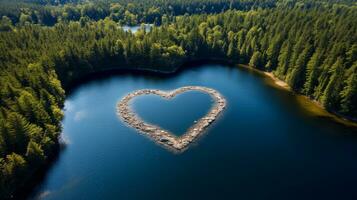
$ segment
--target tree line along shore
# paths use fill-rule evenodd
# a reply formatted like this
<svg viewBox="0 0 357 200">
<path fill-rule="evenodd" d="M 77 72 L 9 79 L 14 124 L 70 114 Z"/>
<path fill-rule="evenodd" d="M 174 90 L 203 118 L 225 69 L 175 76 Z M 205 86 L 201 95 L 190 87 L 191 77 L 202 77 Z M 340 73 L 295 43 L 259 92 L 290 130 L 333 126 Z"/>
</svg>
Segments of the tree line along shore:
<svg viewBox="0 0 357 200">
<path fill-rule="evenodd" d="M 307 96 L 323 105 L 326 110 L 354 119 L 357 117 L 357 42 L 357 9 L 353 1 L 310 1 L 306 0 L 286 1 L 262 1 L 258 4 L 248 4 L 254 1 L 237 1 L 230 7 L 221 8 L 220 5 L 230 5 L 224 0 L 196 0 L 191 3 L 186 2 L 181 10 L 173 5 L 180 5 L 181 0 L 173 0 L 163 4 L 153 19 L 151 15 L 153 11 L 143 4 L 137 3 L 132 4 L 112 2 L 108 4 L 109 11 L 103 11 L 104 15 L 98 15 L 102 3 L 73 2 L 69 4 L 32 4 L 15 1 L 16 9 L 1 1 L 0 40 L 0 191 L 0 197 L 8 198 L 18 189 L 26 185 L 31 176 L 55 154 L 61 129 L 62 110 L 65 98 L 64 87 L 92 72 L 113 68 L 143 68 L 166 72 L 173 71 L 189 60 L 215 58 L 225 59 L 233 63 L 243 63 L 260 70 L 269 72 L 287 83 L 293 91 Z M 121 29 L 122 24 L 137 24 L 142 22 L 157 24 L 148 31 L 141 29 L 134 34 Z M 47 25 L 48 14 L 57 19 Z M 210 5 L 215 9 L 207 10 L 204 6 Z"/>
</svg>

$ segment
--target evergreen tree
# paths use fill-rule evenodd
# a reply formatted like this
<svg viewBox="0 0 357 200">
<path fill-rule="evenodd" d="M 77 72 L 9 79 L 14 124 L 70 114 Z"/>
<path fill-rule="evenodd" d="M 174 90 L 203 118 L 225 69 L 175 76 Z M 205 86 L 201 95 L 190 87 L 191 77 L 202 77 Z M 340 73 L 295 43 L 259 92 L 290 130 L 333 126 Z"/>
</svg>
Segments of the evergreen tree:
<svg viewBox="0 0 357 200">
<path fill-rule="evenodd" d="M 30 164 L 37 166 L 42 164 L 43 163 L 45 159 L 45 155 L 43 150 L 42 149 L 40 145 L 35 142 L 31 140 L 28 144 L 26 154 L 26 156 L 31 163 Z"/>
<path fill-rule="evenodd" d="M 332 75 L 328 84 L 324 92 L 322 99 L 323 105 L 328 109 L 335 109 L 339 107 L 338 105 L 339 103 L 340 94 L 339 94 L 341 90 L 343 79 L 343 63 L 341 58 L 338 58 L 334 65 L 333 65 L 331 70 L 333 74 Z"/>
<path fill-rule="evenodd" d="M 291 53 L 292 47 L 291 43 L 287 40 L 288 41 L 285 41 L 280 51 L 278 59 L 278 65 L 275 74 L 279 77 L 283 79 L 285 79 L 284 78 L 289 67 L 289 62 L 291 58 Z"/>
<path fill-rule="evenodd" d="M 307 95 L 309 96 L 313 94 L 314 90 L 318 83 L 319 66 L 320 66 L 323 59 L 322 58 L 323 53 L 321 49 L 318 49 L 313 55 L 307 65 L 306 76 L 306 81 L 304 85 L 304 89 L 303 92 Z"/>
<path fill-rule="evenodd" d="M 288 83 L 294 90 L 299 91 L 302 87 L 305 81 L 306 68 L 305 68 L 307 63 L 310 58 L 312 49 L 311 45 L 308 44 L 303 51 L 298 57 L 295 65 L 292 69 L 291 73 L 287 76 L 287 81 Z"/>
<path fill-rule="evenodd" d="M 250 60 L 249 65 L 249 66 L 259 68 L 261 68 L 262 61 L 261 63 L 262 58 L 262 54 L 258 51 L 256 52 L 254 52 L 254 53 Z"/>
<path fill-rule="evenodd" d="M 352 68 L 348 70 L 348 77 L 345 81 L 345 86 L 341 93 L 341 106 L 342 110 L 341 111 L 346 114 L 348 114 L 352 116 L 357 116 L 357 62 L 355 62 Z"/>
</svg>

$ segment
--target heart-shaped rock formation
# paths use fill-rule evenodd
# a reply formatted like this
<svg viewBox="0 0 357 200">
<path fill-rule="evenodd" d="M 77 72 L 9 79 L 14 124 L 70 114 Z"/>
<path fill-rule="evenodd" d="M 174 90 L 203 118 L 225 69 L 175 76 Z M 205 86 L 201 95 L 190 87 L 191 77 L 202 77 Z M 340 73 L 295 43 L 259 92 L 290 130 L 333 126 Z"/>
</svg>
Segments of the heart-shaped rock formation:
<svg viewBox="0 0 357 200">
<path fill-rule="evenodd" d="M 171 91 L 164 91 L 152 89 L 146 89 L 135 91 L 123 97 L 121 101 L 117 105 L 117 110 L 120 118 L 130 126 L 134 128 L 143 134 L 148 136 L 154 141 L 170 150 L 178 153 L 182 152 L 187 149 L 188 145 L 204 133 L 208 126 L 216 120 L 219 115 L 224 109 L 226 105 L 226 100 L 220 93 L 213 89 L 204 87 L 196 86 L 187 86 Z M 203 92 L 209 94 L 213 98 L 215 102 L 211 109 L 205 116 L 194 123 L 186 132 L 186 133 L 179 137 L 174 135 L 168 131 L 161 128 L 155 125 L 150 124 L 146 123 L 135 114 L 132 110 L 129 105 L 130 101 L 136 96 L 153 94 L 160 96 L 167 99 L 170 99 L 181 93 L 185 92 L 188 91 L 198 91 Z"/>
</svg>

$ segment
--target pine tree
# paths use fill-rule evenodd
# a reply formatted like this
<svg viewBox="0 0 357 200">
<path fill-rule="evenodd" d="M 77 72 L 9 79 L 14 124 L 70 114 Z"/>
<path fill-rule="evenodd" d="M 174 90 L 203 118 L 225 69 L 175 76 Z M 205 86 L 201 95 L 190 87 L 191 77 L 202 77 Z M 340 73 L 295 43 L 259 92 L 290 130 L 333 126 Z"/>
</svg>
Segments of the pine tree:
<svg viewBox="0 0 357 200">
<path fill-rule="evenodd" d="M 46 123 L 50 123 L 50 117 L 46 111 L 43 107 L 41 103 L 38 103 L 38 101 L 33 95 L 28 92 L 24 91 L 22 91 L 20 97 L 19 96 L 17 103 L 18 101 L 19 111 L 25 116 L 29 119 L 29 121 L 33 123 L 37 123 L 44 127 Z"/>
<path fill-rule="evenodd" d="M 227 56 L 229 58 L 233 60 L 235 60 L 238 56 L 236 49 L 234 45 L 234 42 L 230 42 L 228 47 Z"/>
<path fill-rule="evenodd" d="M 306 83 L 305 81 L 303 92 L 307 95 L 309 96 L 313 94 L 314 90 L 318 83 L 318 76 L 319 72 L 318 69 L 320 65 L 321 65 L 323 60 L 322 57 L 323 56 L 322 51 L 321 49 L 318 49 L 313 55 L 307 65 L 306 74 Z"/>
<path fill-rule="evenodd" d="M 19 153 L 23 153 L 27 144 L 29 138 L 28 134 L 29 124 L 26 120 L 25 118 L 18 114 L 13 112 L 8 115 L 6 141 L 8 141 L 7 147 L 8 146 L 10 151 L 16 152 Z"/>
<path fill-rule="evenodd" d="M 41 138 L 41 134 L 42 132 L 41 128 L 29 123 L 24 117 L 19 114 L 12 112 L 8 113 L 8 118 L 6 122 L 7 135 L 5 139 L 5 141 L 9 141 L 7 145 L 9 149 L 9 151 L 11 151 L 22 154 L 26 152 L 26 149 L 28 141 L 32 138 L 38 139 Z"/>
<path fill-rule="evenodd" d="M 262 54 L 258 51 L 256 52 L 254 52 L 254 53 L 250 60 L 249 65 L 249 66 L 259 68 L 263 67 L 261 66 L 262 62 Z"/>
<path fill-rule="evenodd" d="M 277 67 L 279 54 L 282 41 L 280 35 L 276 35 L 273 40 L 269 46 L 266 52 L 268 61 L 269 64 L 266 65 L 266 69 L 270 71 L 270 70 L 274 70 Z"/>
<path fill-rule="evenodd" d="M 346 65 L 348 66 L 352 66 L 353 62 L 355 62 L 357 59 L 357 44 L 354 44 L 346 53 Z"/>
<path fill-rule="evenodd" d="M 29 160 L 31 165 L 41 165 L 45 160 L 45 156 L 44 152 L 41 147 L 40 145 L 35 142 L 31 140 L 28 144 L 26 154 L 27 159 Z"/>
<path fill-rule="evenodd" d="M 3 162 L 2 171 L 3 177 L 6 181 L 7 185 L 4 186 L 8 187 L 10 186 L 10 187 L 18 182 L 19 182 L 23 181 L 21 180 L 24 176 L 26 171 L 27 164 L 25 160 L 22 156 L 15 153 L 13 153 L 8 155 L 7 155 L 5 160 Z"/>
<path fill-rule="evenodd" d="M 346 84 L 344 88 L 341 92 L 341 112 L 348 114 L 352 116 L 357 116 L 357 62 L 355 62 L 353 66 L 349 71 L 348 69 L 348 77 L 345 81 L 345 85 Z"/>
<path fill-rule="evenodd" d="M 308 44 L 303 51 L 298 57 L 295 65 L 292 69 L 292 71 L 288 74 L 287 79 L 287 81 L 291 88 L 296 91 L 299 91 L 302 87 L 305 81 L 306 67 L 306 65 L 311 55 L 312 48 L 310 44 Z"/>
<path fill-rule="evenodd" d="M 288 41 L 285 41 L 280 51 L 278 59 L 278 65 L 276 70 L 276 74 L 281 78 L 285 78 L 284 77 L 289 67 L 289 62 L 291 57 L 291 53 L 292 47 L 291 43 L 287 40 Z"/>
<path fill-rule="evenodd" d="M 5 127 L 2 127 L 2 122 L 0 122 L 0 134 L 1 132 L 0 137 L 0 158 L 1 158 L 5 157 L 7 149 L 5 141 L 2 134 L 3 134 L 3 131 L 6 131 L 2 129 Z"/>
<path fill-rule="evenodd" d="M 340 99 L 340 93 L 343 81 L 343 62 L 341 58 L 338 58 L 334 65 L 332 66 L 331 70 L 333 74 L 330 78 L 326 88 L 322 97 L 322 101 L 324 106 L 329 110 L 339 108 L 338 104 Z"/>
</svg>

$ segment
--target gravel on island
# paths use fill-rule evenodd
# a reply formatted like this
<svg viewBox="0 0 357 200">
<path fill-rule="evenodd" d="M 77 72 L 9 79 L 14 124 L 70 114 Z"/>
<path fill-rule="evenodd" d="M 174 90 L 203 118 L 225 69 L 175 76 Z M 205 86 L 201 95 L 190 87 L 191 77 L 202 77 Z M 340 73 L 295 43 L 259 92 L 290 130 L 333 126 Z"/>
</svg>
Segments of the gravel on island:
<svg viewBox="0 0 357 200">
<path fill-rule="evenodd" d="M 222 111 L 226 108 L 226 100 L 220 93 L 213 89 L 205 87 L 197 86 L 186 86 L 170 91 L 165 91 L 154 89 L 144 89 L 135 91 L 125 96 L 118 102 L 117 107 L 117 112 L 120 118 L 131 127 L 137 130 L 141 133 L 147 136 L 157 143 L 163 146 L 168 149 L 178 153 L 182 152 L 187 149 L 188 145 L 192 143 L 196 139 L 204 133 L 208 126 L 214 122 Z M 151 124 L 145 122 L 138 116 L 133 111 L 130 106 L 130 101 L 137 96 L 146 95 L 152 94 L 160 96 L 166 99 L 170 99 L 181 93 L 187 92 L 185 91 L 198 91 L 206 93 L 210 95 L 214 101 L 214 103 L 211 109 L 205 116 L 198 120 L 194 122 L 192 126 L 181 136 L 176 136 L 170 132 L 161 128 L 161 127 Z"/>
</svg>

